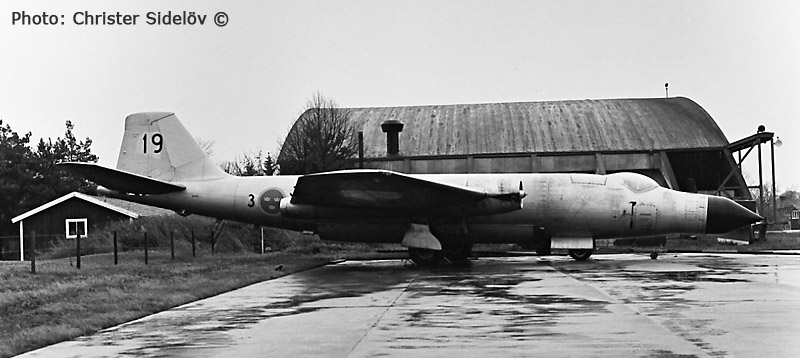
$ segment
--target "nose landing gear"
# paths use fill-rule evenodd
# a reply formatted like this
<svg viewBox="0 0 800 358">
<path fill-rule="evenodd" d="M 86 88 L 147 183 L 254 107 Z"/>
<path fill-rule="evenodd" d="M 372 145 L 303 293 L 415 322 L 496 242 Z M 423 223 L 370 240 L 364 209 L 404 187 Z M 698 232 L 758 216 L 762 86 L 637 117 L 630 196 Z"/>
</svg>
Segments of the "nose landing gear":
<svg viewBox="0 0 800 358">
<path fill-rule="evenodd" d="M 568 249 L 569 256 L 578 261 L 584 261 L 586 260 L 592 255 L 593 251 L 592 249 L 570 249 L 569 251 Z"/>
</svg>

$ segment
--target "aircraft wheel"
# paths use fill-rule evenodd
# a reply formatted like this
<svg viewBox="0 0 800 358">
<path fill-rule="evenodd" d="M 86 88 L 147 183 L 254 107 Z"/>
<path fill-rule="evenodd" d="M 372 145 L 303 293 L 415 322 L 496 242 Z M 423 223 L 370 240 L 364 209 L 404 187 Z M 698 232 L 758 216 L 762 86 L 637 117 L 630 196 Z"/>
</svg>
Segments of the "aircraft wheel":
<svg viewBox="0 0 800 358">
<path fill-rule="evenodd" d="M 654 251 L 650 253 L 650 258 L 654 260 L 658 258 L 659 254 L 657 251 Z"/>
<path fill-rule="evenodd" d="M 408 248 L 410 259 L 417 265 L 420 266 L 433 266 L 439 264 L 442 260 L 444 256 L 443 251 L 417 248 Z"/>
<path fill-rule="evenodd" d="M 449 242 L 443 245 L 443 256 L 449 260 L 454 263 L 467 261 L 471 254 L 472 246 L 471 242 L 458 241 L 460 242 Z"/>
<path fill-rule="evenodd" d="M 584 261 L 588 259 L 592 254 L 593 250 L 589 249 L 571 249 L 568 251 L 570 256 L 574 259 L 578 261 Z"/>
</svg>

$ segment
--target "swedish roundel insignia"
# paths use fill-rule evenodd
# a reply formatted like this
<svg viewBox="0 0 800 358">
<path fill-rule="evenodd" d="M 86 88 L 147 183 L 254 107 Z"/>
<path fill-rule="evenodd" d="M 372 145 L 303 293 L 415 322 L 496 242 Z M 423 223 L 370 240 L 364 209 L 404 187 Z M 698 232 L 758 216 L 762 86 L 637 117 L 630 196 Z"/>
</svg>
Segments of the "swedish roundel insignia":
<svg viewBox="0 0 800 358">
<path fill-rule="evenodd" d="M 269 214 L 280 214 L 280 200 L 286 196 L 280 190 L 272 188 L 267 190 L 261 194 L 259 200 L 262 210 Z"/>
</svg>

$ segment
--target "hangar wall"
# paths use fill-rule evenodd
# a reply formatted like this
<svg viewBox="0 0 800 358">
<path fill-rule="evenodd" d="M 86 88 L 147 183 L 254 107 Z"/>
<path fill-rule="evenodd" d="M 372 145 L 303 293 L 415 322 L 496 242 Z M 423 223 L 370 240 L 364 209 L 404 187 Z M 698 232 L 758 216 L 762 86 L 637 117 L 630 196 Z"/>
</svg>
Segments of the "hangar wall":
<svg viewBox="0 0 800 358">
<path fill-rule="evenodd" d="M 356 128 L 363 133 L 364 160 L 363 167 L 387 169 L 411 174 L 436 173 L 573 172 L 605 174 L 623 171 L 630 171 L 648 175 L 664 186 L 679 190 L 729 196 L 740 201 L 752 200 L 746 184 L 730 153 L 725 150 L 729 142 L 716 123 L 704 109 L 686 97 L 650 99 L 614 99 L 392 107 L 347 109 Z M 387 154 L 387 135 L 381 130 L 381 123 L 388 121 L 403 123 L 397 154 Z M 721 185 L 731 172 L 733 179 L 725 186 Z"/>
</svg>

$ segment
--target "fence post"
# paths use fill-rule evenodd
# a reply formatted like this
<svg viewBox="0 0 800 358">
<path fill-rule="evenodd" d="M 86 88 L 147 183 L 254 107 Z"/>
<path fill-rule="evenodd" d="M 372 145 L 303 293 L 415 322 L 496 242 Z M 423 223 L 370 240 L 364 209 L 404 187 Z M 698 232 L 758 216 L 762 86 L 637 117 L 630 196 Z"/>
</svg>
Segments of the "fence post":
<svg viewBox="0 0 800 358">
<path fill-rule="evenodd" d="M 36 254 L 35 250 L 36 244 L 36 232 L 32 230 L 31 235 L 32 239 L 31 250 L 31 272 L 32 274 L 36 274 Z"/>
<path fill-rule="evenodd" d="M 147 265 L 149 260 L 148 259 L 148 247 L 147 232 L 143 233 L 144 239 L 144 257 L 145 265 Z"/>
<path fill-rule="evenodd" d="M 195 238 L 195 234 L 193 230 L 191 232 L 191 237 L 192 253 L 192 257 L 195 258 L 196 256 L 196 249 Z"/>
<path fill-rule="evenodd" d="M 113 239 L 114 259 L 114 265 L 117 265 L 118 263 L 118 252 L 117 237 L 117 233 L 115 230 L 113 233 Z"/>
<path fill-rule="evenodd" d="M 80 229 L 76 228 L 77 233 L 76 242 L 76 265 L 77 269 L 81 269 L 81 251 L 80 246 L 81 238 L 81 234 L 78 230 Z"/>
<path fill-rule="evenodd" d="M 171 259 L 173 262 L 175 258 L 175 254 L 174 237 L 174 232 L 171 231 L 170 233 L 171 245 Z"/>
<path fill-rule="evenodd" d="M 215 245 L 215 240 L 214 236 L 215 234 L 214 230 L 211 230 L 211 251 L 212 255 L 214 253 Z"/>
</svg>

